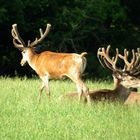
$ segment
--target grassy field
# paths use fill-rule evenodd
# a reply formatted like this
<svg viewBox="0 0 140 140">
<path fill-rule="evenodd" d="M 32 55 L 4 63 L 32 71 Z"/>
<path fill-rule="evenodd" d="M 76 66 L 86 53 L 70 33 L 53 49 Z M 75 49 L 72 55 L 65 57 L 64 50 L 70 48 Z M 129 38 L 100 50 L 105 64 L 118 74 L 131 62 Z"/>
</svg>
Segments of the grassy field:
<svg viewBox="0 0 140 140">
<path fill-rule="evenodd" d="M 140 107 L 135 105 L 133 106 L 125 106 L 121 104 L 117 103 L 95 103 L 90 106 L 87 106 L 81 103 L 74 101 L 70 101 L 66 100 L 60 101 L 59 98 L 61 95 L 66 93 L 70 91 L 75 91 L 76 89 L 74 84 L 70 81 L 50 81 L 50 87 L 52 95 L 50 100 L 48 100 L 44 92 L 40 105 L 37 101 L 38 93 L 38 88 L 41 84 L 39 79 L 31 79 L 23 78 L 25 79 L 13 78 L 15 79 L 7 78 L 0 78 L 0 140 L 140 140 Z M 86 81 L 87 86 L 91 89 L 105 88 L 109 88 L 114 87 L 112 83 L 106 81 L 102 82 L 98 81 L 90 82 L 92 81 Z"/>
</svg>

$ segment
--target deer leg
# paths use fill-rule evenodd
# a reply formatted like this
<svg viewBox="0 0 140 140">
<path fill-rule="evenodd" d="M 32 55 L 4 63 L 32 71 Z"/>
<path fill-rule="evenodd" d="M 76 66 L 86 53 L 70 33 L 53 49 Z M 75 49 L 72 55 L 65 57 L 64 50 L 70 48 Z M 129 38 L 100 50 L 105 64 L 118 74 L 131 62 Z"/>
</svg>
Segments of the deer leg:
<svg viewBox="0 0 140 140">
<path fill-rule="evenodd" d="M 40 103 L 41 100 L 42 92 L 45 86 L 44 82 L 42 82 L 42 84 L 39 90 L 39 96 L 38 99 Z"/>
<path fill-rule="evenodd" d="M 86 96 L 87 102 L 88 103 L 89 103 L 90 105 L 91 101 L 89 94 L 89 91 L 88 86 L 87 88 L 83 82 L 83 84 L 82 89 L 85 96 Z"/>
<path fill-rule="evenodd" d="M 82 86 L 82 81 L 79 79 L 74 77 L 70 79 L 72 79 L 72 80 L 76 85 L 78 93 L 78 101 L 80 101 L 83 93 Z"/>
<path fill-rule="evenodd" d="M 49 81 L 48 76 L 45 80 L 46 93 L 46 94 L 49 98 L 50 96 L 49 83 Z"/>
<path fill-rule="evenodd" d="M 80 84 L 78 83 L 76 83 L 76 85 L 78 93 L 78 101 L 80 101 L 83 93 L 82 90 L 82 88 Z"/>
<path fill-rule="evenodd" d="M 72 81 L 76 83 L 77 91 L 78 89 L 78 99 L 80 102 L 82 94 L 84 94 L 86 96 L 88 104 L 89 102 L 90 104 L 90 100 L 89 91 L 88 89 L 83 82 L 78 76 L 74 77 L 70 76 L 70 77 L 72 80 Z"/>
<path fill-rule="evenodd" d="M 77 83 L 77 88 L 79 92 L 79 102 L 81 99 L 81 97 L 84 93 L 85 98 L 86 96 L 87 102 L 88 103 L 90 103 L 91 102 L 89 94 L 89 90 L 81 80 Z"/>
<path fill-rule="evenodd" d="M 49 80 L 48 76 L 39 77 L 42 79 L 42 80 L 44 84 L 44 86 L 46 89 L 46 95 L 49 96 L 50 96 L 49 87 Z"/>
</svg>

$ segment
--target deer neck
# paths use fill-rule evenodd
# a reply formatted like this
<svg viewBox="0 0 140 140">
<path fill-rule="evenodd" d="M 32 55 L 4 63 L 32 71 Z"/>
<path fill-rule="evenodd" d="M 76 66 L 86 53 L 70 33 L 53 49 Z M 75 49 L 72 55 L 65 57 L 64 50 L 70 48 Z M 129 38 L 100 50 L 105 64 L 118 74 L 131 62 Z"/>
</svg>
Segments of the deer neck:
<svg viewBox="0 0 140 140">
<path fill-rule="evenodd" d="M 38 55 L 38 53 L 37 55 L 31 47 L 29 50 L 28 48 L 27 55 L 27 61 L 31 68 L 35 70 L 36 70 L 36 65 L 35 64 L 37 63 L 35 63 L 37 59 Z"/>
<path fill-rule="evenodd" d="M 117 87 L 119 87 L 121 80 L 117 78 L 114 76 L 113 75 L 114 85 L 115 90 Z"/>
<path fill-rule="evenodd" d="M 130 93 L 130 89 L 125 87 L 126 86 L 124 86 L 120 84 L 115 88 L 115 93 L 117 94 L 118 98 L 124 101 L 125 100 L 126 100 Z"/>
<path fill-rule="evenodd" d="M 116 77 L 112 77 L 114 78 L 114 90 L 117 95 L 119 99 L 124 100 L 128 97 L 130 93 L 130 89 L 126 87 L 121 84 L 121 79 L 117 79 Z"/>
</svg>

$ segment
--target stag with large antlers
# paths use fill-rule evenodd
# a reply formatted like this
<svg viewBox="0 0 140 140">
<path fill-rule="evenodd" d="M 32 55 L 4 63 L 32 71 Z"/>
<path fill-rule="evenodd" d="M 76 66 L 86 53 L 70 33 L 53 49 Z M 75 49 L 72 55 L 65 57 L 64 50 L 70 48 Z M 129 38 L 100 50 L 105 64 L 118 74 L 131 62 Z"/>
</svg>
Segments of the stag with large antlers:
<svg viewBox="0 0 140 140">
<path fill-rule="evenodd" d="M 111 58 L 110 58 L 109 54 L 110 46 L 110 44 L 105 51 L 105 48 L 99 48 L 97 54 L 97 58 L 98 56 L 99 61 L 103 67 L 109 69 L 112 73 L 112 75 L 114 79 L 114 83 L 115 87 L 118 87 L 118 85 L 122 85 L 128 88 L 131 87 L 139 87 L 140 85 L 140 80 L 135 76 L 138 76 L 140 72 L 139 70 L 140 64 L 140 58 L 139 53 L 133 51 L 132 49 L 132 57 L 131 62 L 129 62 L 128 57 L 129 52 L 125 49 L 124 52 L 124 56 L 120 54 L 119 53 L 118 49 L 116 49 L 116 56 Z M 124 62 L 124 66 L 123 68 L 119 67 L 117 67 L 118 58 L 121 58 Z"/>
<path fill-rule="evenodd" d="M 132 91 L 133 90 L 129 87 L 137 88 L 135 87 L 140 87 L 140 80 L 137 78 L 135 77 L 140 73 L 139 69 L 140 65 L 139 50 L 137 51 L 139 52 L 134 52 L 134 50 L 132 50 L 132 57 L 131 62 L 129 62 L 128 57 L 128 52 L 125 48 L 124 52 L 124 56 L 120 54 L 119 53 L 118 49 L 116 49 L 116 55 L 112 57 L 110 57 L 110 51 L 109 53 L 110 48 L 110 44 L 107 48 L 108 49 L 103 48 L 99 48 L 97 54 L 99 61 L 104 68 L 109 69 L 112 73 L 112 74 L 114 81 L 115 88 L 113 90 L 109 89 L 91 90 L 89 91 L 89 95 L 91 99 L 91 100 L 95 101 L 100 100 L 115 100 L 120 101 L 126 104 L 129 104 L 130 100 L 132 102 L 139 101 L 140 103 L 140 94 L 137 93 Z M 65 99 L 65 97 L 72 98 L 77 98 L 77 94 L 75 93 L 68 93 L 63 96 Z M 118 60 L 120 57 L 124 62 L 124 67 L 122 68 L 117 66 Z M 84 97 L 85 97 L 84 93 L 83 96 Z M 133 97 L 134 99 L 131 98 Z"/>
<path fill-rule="evenodd" d="M 47 94 L 48 95 L 50 95 L 48 81 L 49 83 L 49 79 L 54 78 L 60 78 L 64 76 L 66 76 L 70 78 L 76 85 L 77 86 L 79 101 L 80 99 L 82 94 L 85 94 L 88 101 L 89 103 L 90 101 L 90 99 L 88 93 L 88 89 L 81 79 L 81 76 L 85 69 L 86 65 L 86 58 L 84 57 L 86 53 L 85 52 L 81 54 L 71 53 L 58 53 L 47 51 L 37 54 L 34 50 L 35 47 L 44 40 L 44 39 L 48 34 L 50 30 L 51 25 L 49 24 L 48 23 L 45 31 L 44 34 L 41 28 L 40 31 L 40 39 L 36 38 L 35 41 L 32 42 L 28 41 L 28 45 L 26 46 L 25 42 L 23 40 L 20 36 L 17 28 L 17 24 L 13 24 L 12 26 L 12 30 L 11 30 L 13 38 L 13 42 L 14 46 L 20 50 L 21 50 L 23 58 L 22 57 L 21 63 L 22 67 L 26 62 L 30 65 L 32 69 L 36 71 L 36 72 L 39 76 L 43 82 L 41 87 L 39 91 L 39 100 L 40 100 L 42 92 L 43 89 L 46 88 Z"/>
</svg>

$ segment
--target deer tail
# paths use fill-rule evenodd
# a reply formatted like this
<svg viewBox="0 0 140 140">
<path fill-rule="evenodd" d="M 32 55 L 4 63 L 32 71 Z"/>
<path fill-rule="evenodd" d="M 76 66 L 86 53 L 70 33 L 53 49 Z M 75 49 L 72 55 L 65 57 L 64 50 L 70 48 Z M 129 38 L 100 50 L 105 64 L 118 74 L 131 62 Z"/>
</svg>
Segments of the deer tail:
<svg viewBox="0 0 140 140">
<path fill-rule="evenodd" d="M 79 55 L 82 57 L 88 54 L 87 52 L 84 52 Z"/>
</svg>

